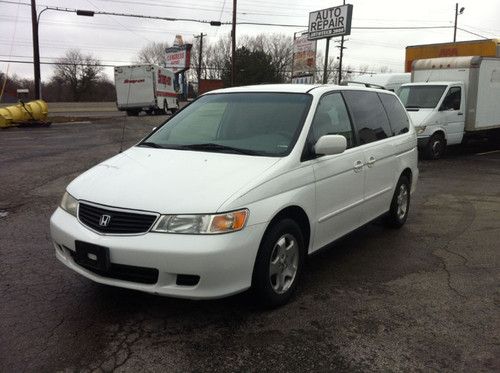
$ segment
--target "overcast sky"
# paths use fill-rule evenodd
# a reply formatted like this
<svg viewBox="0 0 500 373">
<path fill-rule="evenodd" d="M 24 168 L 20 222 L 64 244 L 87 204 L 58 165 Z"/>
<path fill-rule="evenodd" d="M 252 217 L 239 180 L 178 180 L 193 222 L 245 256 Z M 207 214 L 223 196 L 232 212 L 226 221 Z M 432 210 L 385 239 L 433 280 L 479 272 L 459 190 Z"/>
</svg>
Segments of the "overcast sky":
<svg viewBox="0 0 500 373">
<path fill-rule="evenodd" d="M 184 22 L 171 22 L 107 16 L 83 17 L 70 13 L 47 11 L 40 18 L 40 52 L 42 61 L 49 62 L 62 55 L 68 48 L 78 48 L 99 58 L 103 63 L 117 65 L 134 62 L 137 52 L 150 41 L 166 41 L 172 43 L 176 34 L 182 34 L 186 42 L 192 41 L 193 34 L 206 33 L 209 42 L 230 32 L 230 26 L 214 27 L 207 24 Z M 453 41 L 453 29 L 416 30 L 353 30 L 346 44 L 345 63 L 355 68 L 368 64 L 373 71 L 385 65 L 396 73 L 404 70 L 404 48 L 409 45 Z M 354 5 L 352 27 L 371 26 L 453 26 L 456 0 L 353 0 L 346 2 Z M 46 6 L 53 6 L 106 11 L 230 22 L 232 9 L 232 0 L 196 0 L 188 1 L 176 0 L 168 1 L 156 0 L 37 0 L 38 12 Z M 307 25 L 308 12 L 342 4 L 342 1 L 308 0 L 238 0 L 238 21 L 249 21 Z M 30 7 L 16 3 L 29 3 L 28 0 L 7 0 L 17 4 L 0 3 L 0 59 L 29 61 L 32 57 L 32 43 Z M 461 0 L 459 7 L 465 7 L 464 13 L 458 17 L 458 26 L 489 38 L 500 37 L 500 0 Z M 275 32 L 291 35 L 302 28 L 238 25 L 236 37 L 246 34 L 271 33 Z M 9 71 L 23 77 L 33 77 L 33 67 L 29 64 L 10 63 Z M 480 37 L 458 30 L 457 40 L 472 40 Z M 42 65 L 42 80 L 48 80 L 53 72 L 49 65 Z M 5 71 L 9 65 L 5 62 L 0 62 L 0 70 Z M 324 48 L 325 40 L 319 40 L 318 49 Z M 112 69 L 108 68 L 106 72 L 111 76 Z M 331 52 L 338 56 L 338 48 Z"/>
</svg>

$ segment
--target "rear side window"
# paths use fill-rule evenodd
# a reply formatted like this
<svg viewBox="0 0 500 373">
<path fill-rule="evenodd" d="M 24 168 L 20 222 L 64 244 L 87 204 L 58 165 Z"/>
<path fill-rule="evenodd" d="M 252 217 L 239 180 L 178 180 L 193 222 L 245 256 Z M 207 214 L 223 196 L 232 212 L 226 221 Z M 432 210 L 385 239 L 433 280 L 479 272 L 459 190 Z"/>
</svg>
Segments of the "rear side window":
<svg viewBox="0 0 500 373">
<path fill-rule="evenodd" d="M 402 105 L 396 97 L 392 95 L 384 94 L 378 94 L 386 111 L 392 129 L 393 135 L 397 135 L 405 133 L 409 131 L 409 122 L 408 117 L 405 110 Z"/>
<path fill-rule="evenodd" d="M 392 132 L 387 115 L 376 92 L 358 91 L 344 91 L 343 94 L 347 104 L 352 114 L 355 127 L 358 133 L 360 145 L 366 144 L 375 141 L 384 139 L 392 136 Z"/>
</svg>

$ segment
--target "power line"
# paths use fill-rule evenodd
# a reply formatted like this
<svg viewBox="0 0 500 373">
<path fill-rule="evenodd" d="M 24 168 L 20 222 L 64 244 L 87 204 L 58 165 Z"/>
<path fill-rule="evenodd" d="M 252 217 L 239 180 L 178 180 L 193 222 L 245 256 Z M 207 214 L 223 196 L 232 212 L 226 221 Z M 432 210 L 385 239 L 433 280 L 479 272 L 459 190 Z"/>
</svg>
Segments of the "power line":
<svg viewBox="0 0 500 373">
<path fill-rule="evenodd" d="M 490 38 L 471 31 L 469 31 L 459 27 L 457 27 L 457 29 L 470 34 L 486 39 L 490 39 Z"/>
<path fill-rule="evenodd" d="M 74 63 L 54 62 L 40 62 L 40 64 L 49 65 L 55 65 L 76 66 L 90 66 L 109 67 L 114 67 L 117 65 L 105 64 L 94 64 Z M 6 62 L 24 64 L 33 64 L 33 61 L 12 60 L 0 59 L 0 62 Z"/>
</svg>

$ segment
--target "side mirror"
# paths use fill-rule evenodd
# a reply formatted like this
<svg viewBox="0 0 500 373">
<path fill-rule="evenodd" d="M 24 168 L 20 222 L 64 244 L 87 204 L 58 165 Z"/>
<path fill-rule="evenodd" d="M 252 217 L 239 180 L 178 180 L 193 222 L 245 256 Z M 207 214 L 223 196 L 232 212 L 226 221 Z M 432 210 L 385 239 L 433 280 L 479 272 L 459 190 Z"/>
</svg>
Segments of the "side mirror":
<svg viewBox="0 0 500 373">
<path fill-rule="evenodd" d="M 325 135 L 320 137 L 314 146 L 314 150 L 317 155 L 331 155 L 343 153 L 347 147 L 347 141 L 345 137 L 341 135 Z"/>
</svg>

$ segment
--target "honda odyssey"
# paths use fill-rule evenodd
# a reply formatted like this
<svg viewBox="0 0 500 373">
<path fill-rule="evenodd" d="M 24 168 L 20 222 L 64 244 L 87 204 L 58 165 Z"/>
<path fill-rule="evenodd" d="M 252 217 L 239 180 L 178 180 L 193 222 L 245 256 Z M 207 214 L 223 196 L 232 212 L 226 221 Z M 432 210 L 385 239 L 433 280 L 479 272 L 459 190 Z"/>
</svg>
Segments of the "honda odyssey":
<svg viewBox="0 0 500 373">
<path fill-rule="evenodd" d="M 392 227 L 401 227 L 409 216 L 410 198 L 418 179 L 416 134 L 400 101 L 393 92 L 357 87 L 283 84 L 232 88 L 213 91 L 198 98 L 134 146 L 90 169 L 69 184 L 59 206 L 51 218 L 51 233 L 57 258 L 68 267 L 95 282 L 169 296 L 196 299 L 225 297 L 249 289 L 266 304 L 274 306 L 287 302 L 296 288 L 307 256 L 337 239 L 380 216 Z"/>
</svg>

